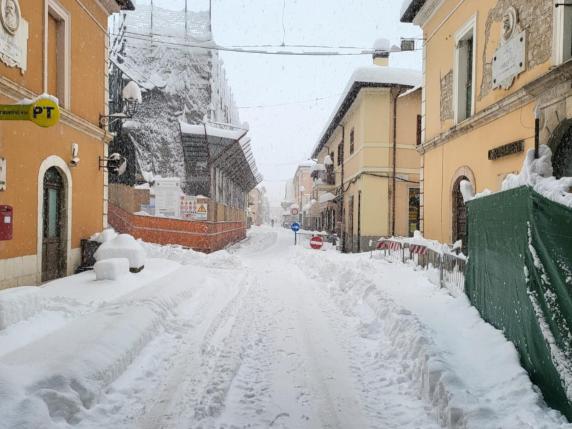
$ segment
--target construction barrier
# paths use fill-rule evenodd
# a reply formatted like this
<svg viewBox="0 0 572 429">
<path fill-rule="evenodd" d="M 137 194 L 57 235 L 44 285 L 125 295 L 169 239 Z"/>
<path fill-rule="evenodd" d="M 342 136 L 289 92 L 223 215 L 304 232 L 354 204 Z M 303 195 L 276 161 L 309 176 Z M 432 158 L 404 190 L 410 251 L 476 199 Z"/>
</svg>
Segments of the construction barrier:
<svg viewBox="0 0 572 429">
<path fill-rule="evenodd" d="M 531 379 L 541 390 L 547 403 L 561 412 L 572 421 L 572 210 L 545 198 L 527 187 L 521 187 L 468 202 L 469 261 L 467 269 L 465 289 L 472 304 L 477 308 L 484 319 L 502 331 L 518 350 L 523 367 L 528 371 Z"/>
</svg>

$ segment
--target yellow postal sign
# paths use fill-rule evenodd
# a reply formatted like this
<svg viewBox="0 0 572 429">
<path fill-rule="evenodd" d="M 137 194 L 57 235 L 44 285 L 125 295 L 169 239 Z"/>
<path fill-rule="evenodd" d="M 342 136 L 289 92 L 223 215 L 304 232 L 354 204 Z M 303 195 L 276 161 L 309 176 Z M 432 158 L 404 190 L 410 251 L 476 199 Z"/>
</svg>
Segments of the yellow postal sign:
<svg viewBox="0 0 572 429">
<path fill-rule="evenodd" d="M 13 105 L 0 105 L 0 120 L 26 120 L 34 122 L 37 125 L 41 127 L 50 127 L 56 125 L 59 121 L 60 113 L 58 104 L 49 98 L 41 98 L 31 104 Z"/>
</svg>

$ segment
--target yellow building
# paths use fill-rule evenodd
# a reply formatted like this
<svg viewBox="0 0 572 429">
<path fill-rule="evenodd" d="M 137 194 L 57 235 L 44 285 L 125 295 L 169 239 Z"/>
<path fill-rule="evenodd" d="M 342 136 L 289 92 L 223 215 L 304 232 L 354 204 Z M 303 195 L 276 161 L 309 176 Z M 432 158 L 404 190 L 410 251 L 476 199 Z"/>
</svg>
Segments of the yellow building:
<svg viewBox="0 0 572 429">
<path fill-rule="evenodd" d="M 335 219 L 335 230 L 341 237 L 343 251 L 356 252 L 370 249 L 370 242 L 374 243 L 382 236 L 411 234 L 417 228 L 416 205 L 419 189 L 419 156 L 416 151 L 418 124 L 420 120 L 421 92 L 418 86 L 421 81 L 421 73 L 416 71 L 389 67 L 389 46 L 374 53 L 374 65 L 360 68 L 355 71 L 311 155 L 323 168 L 324 180 L 319 183 L 320 191 L 316 196 L 325 211 L 323 218 L 326 225 Z M 335 195 L 336 210 L 332 213 L 332 201 L 320 197 L 328 192 Z M 334 177 L 334 184 L 326 177 Z"/>
<path fill-rule="evenodd" d="M 421 229 L 426 237 L 450 243 L 466 237 L 466 214 L 459 188 L 460 180 L 469 180 L 478 193 L 486 189 L 498 191 L 505 176 L 520 170 L 526 150 L 534 147 L 536 134 L 540 144 L 547 144 L 552 148 L 554 172 L 557 177 L 572 175 L 572 100 L 571 96 L 572 56 L 572 6 L 566 6 L 552 0 L 412 0 L 404 4 L 401 20 L 422 26 L 424 38 L 423 115 L 422 125 L 423 143 L 419 151 L 422 155 L 421 201 L 422 211 Z M 535 132 L 535 116 L 538 120 L 539 132 Z"/>
<path fill-rule="evenodd" d="M 131 0 L 4 0 L 0 9 L 0 103 L 13 104 L 23 99 L 33 99 L 44 92 L 59 98 L 60 122 L 50 128 L 41 128 L 28 121 L 0 121 L 0 208 L 11 215 L 1 217 L 0 236 L 0 288 L 36 284 L 72 273 L 80 260 L 80 242 L 107 225 L 107 178 L 99 160 L 105 156 L 109 137 L 99 126 L 99 116 L 107 112 L 107 21 L 110 14 L 133 7 Z M 1 233 L 10 229 L 12 234 Z"/>
</svg>

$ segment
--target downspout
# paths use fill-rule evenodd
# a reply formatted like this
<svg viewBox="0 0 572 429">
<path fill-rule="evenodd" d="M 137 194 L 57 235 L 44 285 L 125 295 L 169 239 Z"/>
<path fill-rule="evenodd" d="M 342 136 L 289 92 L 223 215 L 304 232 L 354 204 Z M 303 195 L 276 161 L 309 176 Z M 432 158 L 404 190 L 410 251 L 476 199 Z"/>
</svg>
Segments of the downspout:
<svg viewBox="0 0 572 429">
<path fill-rule="evenodd" d="M 361 251 L 361 202 L 362 192 L 360 189 L 358 192 L 358 229 L 357 233 L 358 237 L 357 244 L 357 252 L 360 253 Z"/>
<path fill-rule="evenodd" d="M 400 91 L 399 91 L 394 95 L 393 100 L 393 128 L 392 161 L 392 200 L 391 223 L 391 236 L 395 236 L 395 231 L 396 197 L 396 170 L 397 148 L 397 99 L 399 95 Z"/>
<path fill-rule="evenodd" d="M 341 157 L 341 187 L 340 185 L 341 195 L 340 201 L 341 207 L 340 213 L 341 221 L 341 226 L 340 237 L 341 243 L 342 253 L 345 253 L 345 224 L 344 201 L 344 164 L 345 158 L 344 154 L 345 144 L 345 126 L 341 124 L 337 125 L 342 128 Z"/>
</svg>

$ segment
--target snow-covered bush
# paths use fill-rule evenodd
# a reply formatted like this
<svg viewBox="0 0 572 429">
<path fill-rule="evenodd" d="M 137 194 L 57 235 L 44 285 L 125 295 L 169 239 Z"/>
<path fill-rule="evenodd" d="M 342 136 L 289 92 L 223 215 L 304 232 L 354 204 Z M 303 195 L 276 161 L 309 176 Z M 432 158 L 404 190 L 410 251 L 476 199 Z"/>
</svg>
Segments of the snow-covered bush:
<svg viewBox="0 0 572 429">
<path fill-rule="evenodd" d="M 125 275 L 129 273 L 129 260 L 126 258 L 111 258 L 98 261 L 94 266 L 94 270 L 96 275 L 96 280 L 116 280 Z"/>
<path fill-rule="evenodd" d="M 132 271 L 139 271 L 145 264 L 145 252 L 141 245 L 130 235 L 126 234 L 121 234 L 111 240 L 106 241 L 99 247 L 94 256 L 98 262 L 109 259 L 118 258 L 127 258 L 129 261 L 129 266 Z"/>
</svg>

